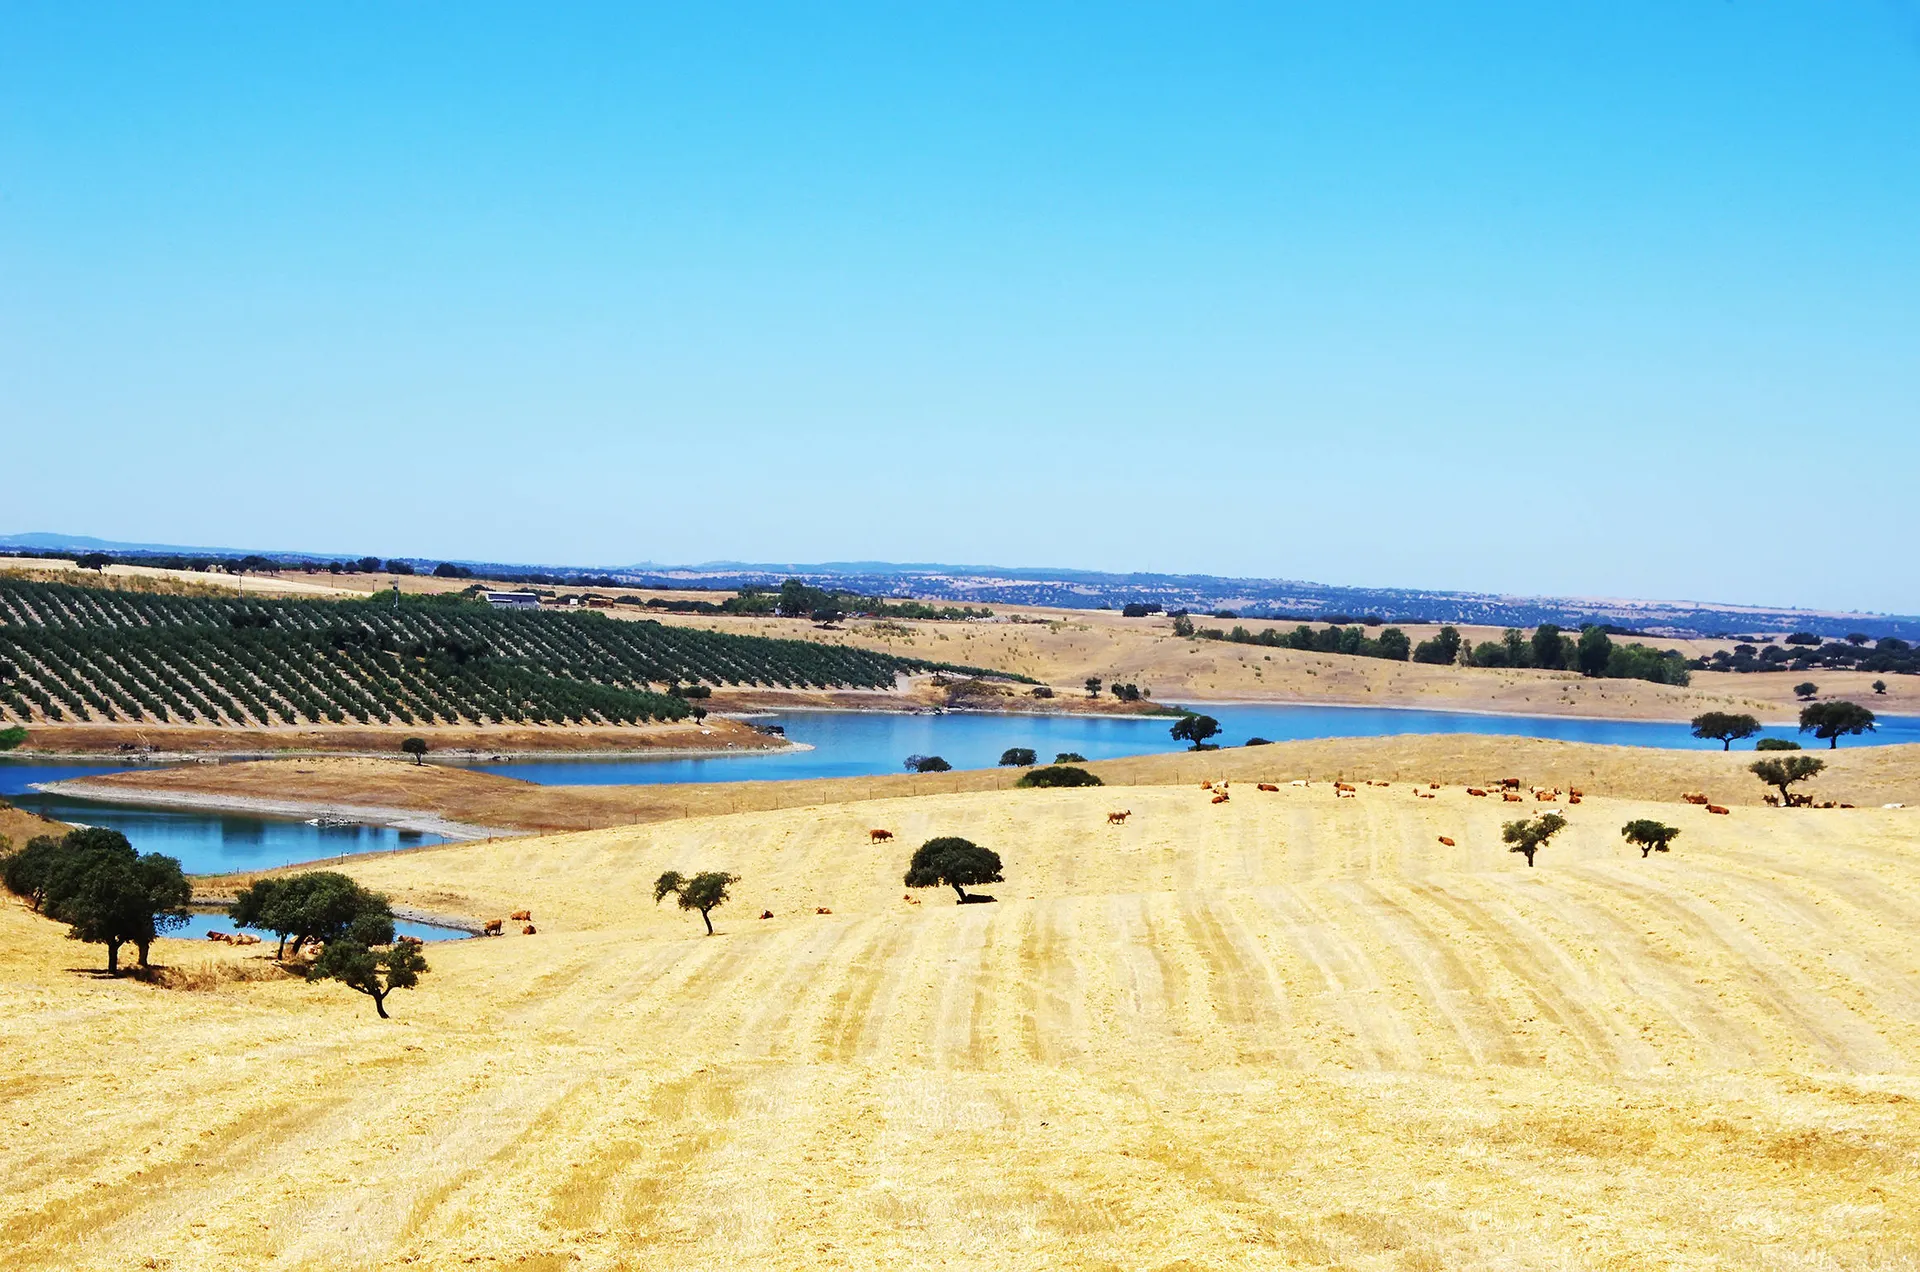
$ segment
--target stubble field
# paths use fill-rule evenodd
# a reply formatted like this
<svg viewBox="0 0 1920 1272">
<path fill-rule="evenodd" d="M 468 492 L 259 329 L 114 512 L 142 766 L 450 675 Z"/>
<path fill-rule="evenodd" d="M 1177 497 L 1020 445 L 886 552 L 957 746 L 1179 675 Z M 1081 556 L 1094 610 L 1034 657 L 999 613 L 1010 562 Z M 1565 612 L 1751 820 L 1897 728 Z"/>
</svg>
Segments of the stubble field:
<svg viewBox="0 0 1920 1272">
<path fill-rule="evenodd" d="M 0 911 L 0 1052 L 10 1134 L 0 1138 L 0 1246 L 10 1267 L 788 1267 L 1365 1268 L 1912 1267 L 1920 1258 L 1920 882 L 1912 810 L 1736 810 L 1725 818 L 1673 803 L 1589 796 L 1532 871 L 1499 845 L 1499 821 L 1524 810 L 1447 789 L 1428 801 L 1400 782 L 1338 801 L 1324 784 L 1263 794 L 1238 779 L 1221 806 L 1195 785 L 961 792 L 790 808 L 399 854 L 346 867 L 406 905 L 482 918 L 530 905 L 540 933 L 430 947 L 434 971 L 380 1023 L 358 995 L 290 980 L 227 983 L 200 993 L 88 978 L 98 955 L 12 904 Z M 960 908 L 935 891 L 908 905 L 899 881 L 911 845 L 940 832 L 977 839 L 1007 861 L 998 905 Z M 650 880 L 664 869 L 730 869 L 744 876 L 709 939 L 695 917 L 651 904 Z M 1674 853 L 1644 861 L 1616 831 L 1643 814 L 1683 828 Z M 247 964 L 242 953 L 164 942 L 163 962 Z"/>
</svg>

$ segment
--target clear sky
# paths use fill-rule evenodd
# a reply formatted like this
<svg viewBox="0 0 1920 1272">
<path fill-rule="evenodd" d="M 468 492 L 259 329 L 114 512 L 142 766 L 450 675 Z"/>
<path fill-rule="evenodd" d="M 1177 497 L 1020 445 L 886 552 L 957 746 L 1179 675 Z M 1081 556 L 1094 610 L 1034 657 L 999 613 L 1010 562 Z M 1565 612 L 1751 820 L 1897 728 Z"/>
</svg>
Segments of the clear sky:
<svg viewBox="0 0 1920 1272">
<path fill-rule="evenodd" d="M 1886 0 L 1083 5 L 23 4 L 0 0 L 0 531 L 53 530 L 143 541 L 574 563 L 890 559 L 1271 575 L 1345 583 L 1812 604 L 1920 612 L 1913 548 L 1920 463 L 1920 7 Z"/>
</svg>

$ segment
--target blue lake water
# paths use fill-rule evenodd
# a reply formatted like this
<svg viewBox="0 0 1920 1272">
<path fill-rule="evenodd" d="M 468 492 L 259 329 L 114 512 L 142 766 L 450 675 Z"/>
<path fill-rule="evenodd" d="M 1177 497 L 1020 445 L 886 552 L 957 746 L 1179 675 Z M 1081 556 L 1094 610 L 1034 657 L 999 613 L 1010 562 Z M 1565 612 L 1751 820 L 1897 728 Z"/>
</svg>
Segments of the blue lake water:
<svg viewBox="0 0 1920 1272">
<path fill-rule="evenodd" d="M 222 913 L 196 912 L 191 913 L 186 926 L 170 930 L 165 934 L 170 937 L 205 940 L 208 931 L 217 930 L 226 932 L 249 931 L 261 937 L 262 941 L 277 945 L 278 935 L 263 930 L 238 928 Z M 412 936 L 424 941 L 435 941 L 466 938 L 473 934 L 462 929 L 400 920 L 395 921 L 396 936 Z"/>
<path fill-rule="evenodd" d="M 758 718 L 784 727 L 789 738 L 813 748 L 781 754 L 716 756 L 698 758 L 506 762 L 477 765 L 481 770 L 545 784 L 646 784 L 864 776 L 902 771 L 909 754 L 940 755 L 956 768 L 992 767 L 1007 747 L 1031 747 L 1043 764 L 1065 751 L 1096 760 L 1180 749 L 1169 735 L 1171 718 L 832 712 L 790 712 Z M 317 827 L 297 821 L 193 811 L 100 804 L 34 792 L 30 785 L 115 771 L 127 766 L 107 764 L 63 765 L 0 760 L 0 797 L 50 817 L 119 829 L 141 850 L 176 855 L 190 873 L 214 873 L 340 858 L 359 853 L 443 842 L 436 836 L 379 826 Z M 1377 708 L 1194 704 L 1222 723 L 1221 745 L 1238 746 L 1255 736 L 1277 741 L 1330 737 L 1446 733 L 1505 734 L 1631 746 L 1712 749 L 1720 743 L 1694 739 L 1684 723 L 1593 720 Z M 1920 741 L 1920 717 L 1882 716 L 1876 733 L 1844 740 L 1843 747 Z M 1764 735 L 1792 738 L 1813 749 L 1824 745 L 1787 728 L 1772 728 Z M 1754 739 L 1735 746 L 1750 751 Z"/>
</svg>

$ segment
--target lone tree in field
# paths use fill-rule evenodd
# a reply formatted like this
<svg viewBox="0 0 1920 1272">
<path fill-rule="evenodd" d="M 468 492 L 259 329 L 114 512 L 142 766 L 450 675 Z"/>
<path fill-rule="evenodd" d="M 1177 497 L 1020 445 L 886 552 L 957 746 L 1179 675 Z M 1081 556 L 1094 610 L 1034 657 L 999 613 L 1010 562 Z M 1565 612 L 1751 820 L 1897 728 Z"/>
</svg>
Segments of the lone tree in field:
<svg viewBox="0 0 1920 1272">
<path fill-rule="evenodd" d="M 416 736 L 405 739 L 402 743 L 400 748 L 404 753 L 413 757 L 416 766 L 422 764 L 424 757 L 430 749 L 425 739 Z"/>
<path fill-rule="evenodd" d="M 1672 841 L 1681 834 L 1680 829 L 1665 825 L 1653 819 L 1636 819 L 1625 824 L 1621 830 L 1622 836 L 1631 844 L 1641 847 L 1644 860 L 1651 852 L 1668 852 Z"/>
<path fill-rule="evenodd" d="M 1877 679 L 1872 683 L 1871 687 L 1874 693 L 1878 695 L 1885 695 L 1887 688 L 1886 683 L 1882 680 Z"/>
<path fill-rule="evenodd" d="M 904 878 L 905 885 L 910 888 L 949 886 L 954 888 L 961 904 L 991 901 L 991 897 L 981 895 L 969 896 L 963 888 L 1003 881 L 1001 860 L 997 853 L 959 837 L 938 837 L 927 841 L 915 852 Z"/>
<path fill-rule="evenodd" d="M 1703 739 L 1723 740 L 1723 750 L 1730 750 L 1731 740 L 1742 740 L 1758 733 L 1762 726 L 1752 715 L 1720 712 L 1705 712 L 1691 720 L 1692 736 Z"/>
<path fill-rule="evenodd" d="M 1183 716 L 1171 726 L 1170 734 L 1173 739 L 1192 742 L 1191 749 L 1196 751 L 1207 749 L 1206 740 L 1219 734 L 1222 728 L 1217 720 L 1207 715 L 1189 714 Z"/>
<path fill-rule="evenodd" d="M 729 887 L 740 880 L 738 875 L 720 872 L 703 872 L 688 878 L 670 870 L 660 876 L 653 887 L 656 905 L 669 894 L 676 895 L 679 908 L 685 911 L 699 911 L 709 935 L 713 935 L 710 913 L 730 899 Z"/>
<path fill-rule="evenodd" d="M 1803 682 L 1793 687 L 1793 691 L 1801 700 L 1810 700 L 1818 694 L 1818 686 L 1813 682 Z"/>
<path fill-rule="evenodd" d="M 71 832 L 40 859 L 39 897 L 41 913 L 69 925 L 68 938 L 106 945 L 108 974 L 118 975 L 120 946 L 130 943 L 137 948 L 139 967 L 148 967 L 151 942 L 161 932 L 185 923 L 192 890 L 177 859 L 156 853 L 138 854 L 120 832 L 98 828 L 84 828 Z"/>
<path fill-rule="evenodd" d="M 907 757 L 903 764 L 908 772 L 927 773 L 950 771 L 952 765 L 939 756 L 928 756 L 916 754 Z"/>
<path fill-rule="evenodd" d="M 1548 813 L 1531 820 L 1524 819 L 1506 823 L 1503 829 L 1503 841 L 1507 843 L 1510 851 L 1523 854 L 1529 868 L 1533 867 L 1535 853 L 1568 824 L 1566 819 L 1558 813 Z"/>
<path fill-rule="evenodd" d="M 1037 761 L 1036 753 L 1032 748 L 1018 747 L 1005 749 L 1001 755 L 998 762 L 1000 766 L 1011 766 L 1026 767 L 1034 765 Z"/>
<path fill-rule="evenodd" d="M 1777 759 L 1757 760 L 1750 767 L 1750 771 L 1764 783 L 1779 789 L 1782 805 L 1790 807 L 1807 798 L 1793 795 L 1789 788 L 1796 783 L 1813 777 L 1824 769 L 1824 761 L 1814 756 L 1796 754 Z"/>
<path fill-rule="evenodd" d="M 1813 732 L 1816 738 L 1828 740 L 1831 749 L 1836 749 L 1839 736 L 1856 735 L 1876 728 L 1875 715 L 1871 710 L 1849 701 L 1832 701 L 1810 705 L 1802 709 L 1799 725 L 1800 732 Z"/>
<path fill-rule="evenodd" d="M 430 970 L 420 944 L 411 940 L 394 943 L 391 918 L 383 924 L 370 915 L 355 924 L 328 945 L 306 973 L 310 982 L 332 978 L 373 999 L 379 1018 L 390 1019 L 383 1002 L 393 990 L 416 988 L 420 975 Z M 386 949 L 376 952 L 374 945 L 388 945 Z"/>
<path fill-rule="evenodd" d="M 1100 677 L 1087 677 L 1084 683 L 1089 699 L 1095 699 L 1099 697 L 1102 681 Z"/>
<path fill-rule="evenodd" d="M 384 923 L 385 938 L 365 943 L 384 944 L 392 939 L 393 919 L 387 896 L 369 890 L 344 874 L 331 871 L 313 871 L 282 878 L 259 879 L 239 892 L 227 912 L 236 925 L 274 932 L 281 940 L 275 958 L 285 959 L 288 939 L 292 938 L 295 957 L 308 942 L 319 942 L 329 946 L 355 929 L 377 932 Z"/>
</svg>

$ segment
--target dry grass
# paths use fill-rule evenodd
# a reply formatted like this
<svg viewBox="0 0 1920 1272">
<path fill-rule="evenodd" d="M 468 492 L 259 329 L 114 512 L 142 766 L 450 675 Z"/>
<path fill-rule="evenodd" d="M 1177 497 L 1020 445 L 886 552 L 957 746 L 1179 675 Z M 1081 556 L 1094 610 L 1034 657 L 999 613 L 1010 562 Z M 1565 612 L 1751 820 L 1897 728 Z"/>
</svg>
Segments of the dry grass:
<svg viewBox="0 0 1920 1272">
<path fill-rule="evenodd" d="M 154 967 L 151 972 L 152 982 L 164 988 L 193 992 L 210 992 L 230 985 L 287 979 L 291 974 L 265 956 L 253 956 L 243 960 L 231 959 L 208 959 L 192 964 Z"/>
<path fill-rule="evenodd" d="M 431 947 L 433 971 L 384 1024 L 351 992 L 287 981 L 224 984 L 190 995 L 68 971 L 98 957 L 14 905 L 0 908 L 0 1078 L 11 1134 L 0 1138 L 0 1255 L 14 1268 L 780 1267 L 1342 1268 L 1909 1268 L 1920 1250 L 1920 867 L 1914 811 L 1705 810 L 1595 794 L 1530 871 L 1498 843 L 1506 806 L 1449 789 L 1426 801 L 1398 783 L 1339 801 L 1325 785 L 1261 793 L 1235 779 L 1230 802 L 1213 806 L 1195 784 L 1056 791 L 977 791 L 789 808 L 383 856 L 346 867 L 408 905 L 484 918 L 530 905 L 541 934 Z M 1001 851 L 1009 874 L 996 906 L 904 905 L 899 880 L 910 846 L 932 833 L 960 833 Z M 744 875 L 710 939 L 692 916 L 649 903 L 652 876 L 693 866 Z M 1616 829 L 1643 814 L 1683 827 L 1673 855 L 1644 862 Z M 160 942 L 159 962 L 209 957 L 196 943 Z M 1490 766 L 1524 771 L 1536 755 L 1514 751 Z M 895 830 L 894 846 L 869 846 L 871 826 Z"/>
</svg>

